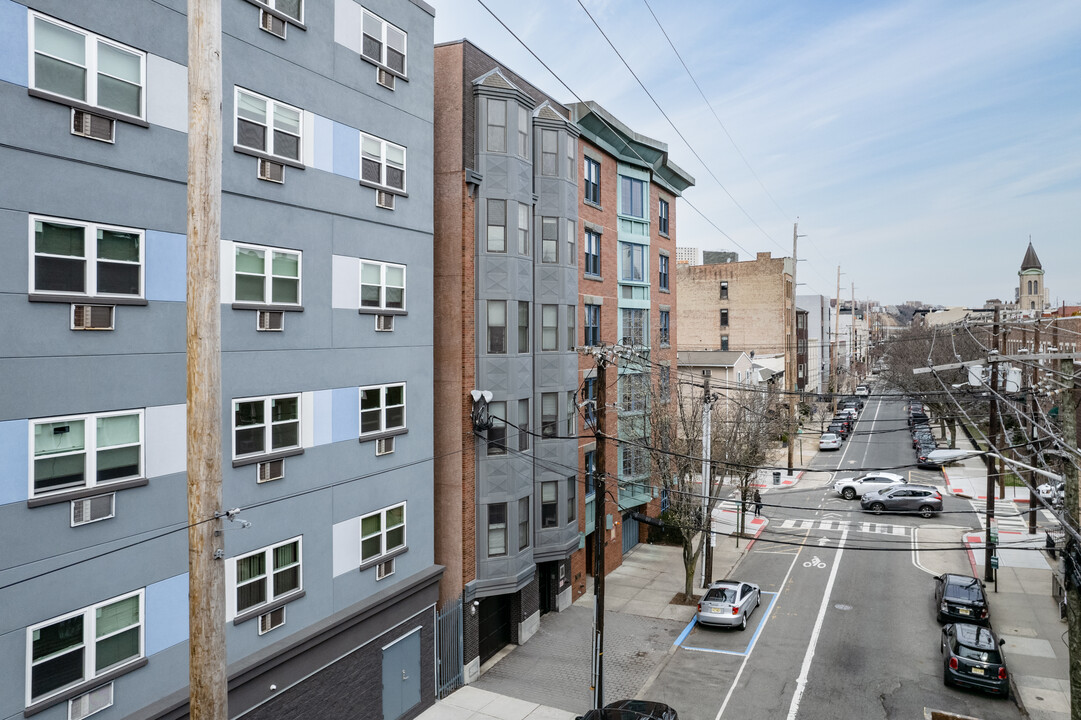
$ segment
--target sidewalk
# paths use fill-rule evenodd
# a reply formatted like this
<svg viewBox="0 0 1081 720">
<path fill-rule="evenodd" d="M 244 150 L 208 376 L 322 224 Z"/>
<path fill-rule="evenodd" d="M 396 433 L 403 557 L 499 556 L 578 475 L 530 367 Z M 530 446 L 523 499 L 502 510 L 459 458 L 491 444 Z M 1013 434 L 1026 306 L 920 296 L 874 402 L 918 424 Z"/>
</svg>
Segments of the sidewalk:
<svg viewBox="0 0 1081 720">
<path fill-rule="evenodd" d="M 1052 567 L 1044 550 L 1045 535 L 1000 530 L 996 552 L 998 559 L 997 582 L 985 583 L 991 609 L 992 626 L 1005 643 L 1005 654 L 1017 700 L 1032 720 L 1067 720 L 1070 716 L 1069 675 L 1069 653 L 1062 637 L 1068 626 L 1059 619 L 1058 603 L 1052 596 Z M 986 467 L 980 458 L 970 458 L 943 468 L 943 474 L 949 494 L 986 504 Z M 967 548 L 973 576 L 982 578 L 984 574 L 986 532 L 964 532 L 963 540 Z M 1013 503 L 1029 503 L 1029 491 L 1025 488 L 1007 487 L 1004 498 L 995 497 L 996 507 L 1017 508 Z M 973 447 L 967 437 L 959 435 L 957 445 L 964 450 Z"/>
</svg>

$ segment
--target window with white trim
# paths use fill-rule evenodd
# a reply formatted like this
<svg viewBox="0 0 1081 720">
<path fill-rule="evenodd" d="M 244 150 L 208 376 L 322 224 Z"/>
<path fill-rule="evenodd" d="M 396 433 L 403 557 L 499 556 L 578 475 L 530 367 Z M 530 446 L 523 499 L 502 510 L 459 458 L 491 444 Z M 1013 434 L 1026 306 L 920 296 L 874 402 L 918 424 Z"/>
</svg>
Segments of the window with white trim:
<svg viewBox="0 0 1081 720">
<path fill-rule="evenodd" d="M 30 431 L 33 450 L 33 463 L 30 482 L 30 498 L 76 489 L 96 487 L 143 477 L 144 457 L 143 428 L 143 410 L 116 412 L 36 419 L 30 421 Z"/>
<path fill-rule="evenodd" d="M 301 281 L 302 253 L 298 251 L 235 243 L 235 301 L 268 304 L 301 305 Z"/>
<path fill-rule="evenodd" d="M 634 243 L 621 242 L 622 263 L 620 280 L 624 282 L 646 282 L 645 262 L 645 246 Z"/>
<path fill-rule="evenodd" d="M 518 505 L 518 547 L 519 551 L 527 549 L 531 543 L 529 497 L 519 498 Z"/>
<path fill-rule="evenodd" d="M 374 136 L 361 133 L 361 181 L 404 192 L 406 188 L 406 148 Z"/>
<path fill-rule="evenodd" d="M 372 434 L 406 429 L 406 383 L 393 384 L 364 387 L 360 389 L 360 437 Z"/>
<path fill-rule="evenodd" d="M 566 263 L 570 265 L 576 265 L 577 254 L 576 249 L 576 223 L 572 220 L 567 220 L 566 225 L 566 236 L 567 250 Z"/>
<path fill-rule="evenodd" d="M 541 262 L 546 263 L 558 263 L 558 218 L 554 217 L 542 217 L 541 224 L 542 231 Z"/>
<path fill-rule="evenodd" d="M 541 528 L 552 528 L 558 526 L 558 483 L 554 481 L 546 481 L 541 483 Z"/>
<path fill-rule="evenodd" d="M 501 199 L 488 199 L 486 203 L 487 225 L 487 242 L 486 247 L 488 252 L 506 253 L 506 228 L 507 222 L 506 201 Z"/>
<path fill-rule="evenodd" d="M 518 105 L 518 148 L 517 152 L 518 156 L 528 159 L 529 155 L 529 138 L 530 116 L 529 112 L 524 106 Z"/>
<path fill-rule="evenodd" d="M 279 602 L 291 595 L 300 593 L 303 588 L 302 577 L 302 537 L 297 537 L 282 543 L 267 547 L 235 559 L 234 587 L 230 591 L 235 593 L 236 615 L 245 614 Z"/>
<path fill-rule="evenodd" d="M 299 24 L 303 24 L 303 4 L 304 0 L 254 0 L 258 4 L 264 5 L 288 17 Z"/>
<path fill-rule="evenodd" d="M 30 706 L 69 689 L 89 684 L 96 678 L 143 658 L 145 653 L 144 592 L 141 588 L 136 592 L 108 600 L 27 628 L 27 652 L 28 666 L 26 690 L 26 705 Z"/>
<path fill-rule="evenodd" d="M 361 57 L 391 70 L 405 77 L 407 70 L 406 66 L 407 48 L 407 33 L 366 9 L 363 9 L 362 30 L 362 46 Z"/>
<path fill-rule="evenodd" d="M 599 174 L 600 166 L 599 162 L 587 156 L 584 160 L 584 201 L 598 205 L 600 204 L 600 197 Z"/>
<path fill-rule="evenodd" d="M 36 216 L 30 216 L 30 254 L 32 265 L 30 273 L 30 293 L 52 293 L 84 297 L 142 298 L 144 293 L 144 233 L 140 230 L 101 224 Z"/>
<path fill-rule="evenodd" d="M 528 257 L 531 253 L 529 234 L 529 230 L 531 214 L 531 206 L 524 203 L 518 203 L 518 251 L 520 255 Z"/>
<path fill-rule="evenodd" d="M 585 264 L 584 271 L 585 275 L 600 276 L 600 234 L 588 229 L 585 232 Z"/>
<path fill-rule="evenodd" d="M 507 300 L 487 300 L 487 353 L 492 354 L 505 354 L 507 341 Z"/>
<path fill-rule="evenodd" d="M 620 214 L 626 215 L 638 218 L 645 218 L 644 197 L 646 197 L 645 182 L 636 178 L 620 175 Z"/>
<path fill-rule="evenodd" d="M 541 175 L 548 176 L 558 176 L 558 132 L 553 129 L 541 129 Z"/>
<path fill-rule="evenodd" d="M 529 399 L 520 399 L 518 402 L 518 411 L 517 415 L 518 423 L 518 451 L 525 451 L 529 449 L 530 445 L 530 420 Z"/>
<path fill-rule="evenodd" d="M 541 320 L 541 351 L 556 351 L 558 348 L 558 305 L 542 305 Z"/>
<path fill-rule="evenodd" d="M 486 98 L 487 132 L 487 151 L 495 153 L 505 153 L 507 149 L 507 101 L 502 99 Z"/>
<path fill-rule="evenodd" d="M 402 502 L 361 517 L 361 565 L 366 564 L 406 548 L 406 503 Z"/>
<path fill-rule="evenodd" d="M 234 149 L 242 151 L 247 149 L 278 159 L 302 163 L 302 111 L 298 108 L 236 86 L 235 91 L 235 104 Z"/>
<path fill-rule="evenodd" d="M 577 155 L 577 144 L 574 138 L 568 135 L 566 141 L 565 149 L 566 153 L 566 178 L 571 181 L 576 181 Z"/>
<path fill-rule="evenodd" d="M 300 448 L 300 394 L 285 395 L 233 400 L 233 460 L 259 457 L 265 455 Z"/>
<path fill-rule="evenodd" d="M 495 401 L 489 403 L 489 415 L 491 426 L 487 432 L 487 455 L 491 456 L 498 455 L 505 455 L 507 451 L 507 424 L 506 419 L 507 405 L 505 401 Z"/>
<path fill-rule="evenodd" d="M 31 11 L 30 45 L 33 55 L 29 70 L 29 88 L 63 99 L 70 99 L 84 105 L 141 120 L 145 118 L 145 83 L 146 53 L 40 14 Z"/>
<path fill-rule="evenodd" d="M 397 264 L 368 260 L 361 260 L 360 281 L 361 292 L 360 299 L 360 308 L 405 310 L 406 266 Z"/>
<path fill-rule="evenodd" d="M 518 313 L 518 342 L 517 353 L 529 353 L 530 325 L 530 305 L 528 301 L 517 301 Z"/>
<path fill-rule="evenodd" d="M 556 438 L 558 429 L 558 418 L 557 414 L 558 410 L 558 393 L 553 392 L 541 393 L 541 434 L 542 438 Z"/>
<path fill-rule="evenodd" d="M 621 336 L 622 342 L 637 345 L 648 345 L 649 341 L 648 324 L 648 314 L 645 309 L 629 308 L 621 308 L 622 328 Z"/>
<path fill-rule="evenodd" d="M 487 557 L 503 556 L 507 554 L 507 503 L 496 503 L 487 505 Z"/>
<path fill-rule="evenodd" d="M 669 233 L 669 202 L 663 199 L 658 199 L 658 229 L 661 234 L 667 236 Z"/>
</svg>

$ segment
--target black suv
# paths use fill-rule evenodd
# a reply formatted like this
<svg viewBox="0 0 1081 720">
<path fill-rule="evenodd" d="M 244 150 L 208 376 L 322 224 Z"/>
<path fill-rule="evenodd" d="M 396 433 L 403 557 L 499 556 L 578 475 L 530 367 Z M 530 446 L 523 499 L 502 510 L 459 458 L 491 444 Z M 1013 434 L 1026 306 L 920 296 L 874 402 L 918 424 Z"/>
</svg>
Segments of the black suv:
<svg viewBox="0 0 1081 720">
<path fill-rule="evenodd" d="M 602 709 L 595 709 L 591 710 L 583 716 L 578 716 L 575 720 L 679 720 L 676 711 L 668 705 L 659 702 L 640 700 L 628 699 L 614 702 L 607 705 Z"/>
<path fill-rule="evenodd" d="M 948 573 L 935 577 L 935 593 L 936 619 L 940 622 L 948 619 L 985 626 L 989 626 L 989 608 L 983 584 L 978 578 Z"/>
</svg>

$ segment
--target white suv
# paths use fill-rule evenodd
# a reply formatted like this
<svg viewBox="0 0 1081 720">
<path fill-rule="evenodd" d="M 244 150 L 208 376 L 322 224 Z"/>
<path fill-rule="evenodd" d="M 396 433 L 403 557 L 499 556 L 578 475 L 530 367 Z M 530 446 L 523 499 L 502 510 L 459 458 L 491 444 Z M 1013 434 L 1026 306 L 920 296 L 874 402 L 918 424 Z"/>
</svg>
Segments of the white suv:
<svg viewBox="0 0 1081 720">
<path fill-rule="evenodd" d="M 851 478 L 839 479 L 834 483 L 834 489 L 839 495 L 847 500 L 852 500 L 866 494 L 901 484 L 906 484 L 907 480 L 903 476 L 892 473 L 882 472 L 875 472 Z"/>
<path fill-rule="evenodd" d="M 858 385 L 854 390 L 854 394 L 857 396 L 865 397 L 869 396 L 869 388 L 865 385 Z"/>
</svg>

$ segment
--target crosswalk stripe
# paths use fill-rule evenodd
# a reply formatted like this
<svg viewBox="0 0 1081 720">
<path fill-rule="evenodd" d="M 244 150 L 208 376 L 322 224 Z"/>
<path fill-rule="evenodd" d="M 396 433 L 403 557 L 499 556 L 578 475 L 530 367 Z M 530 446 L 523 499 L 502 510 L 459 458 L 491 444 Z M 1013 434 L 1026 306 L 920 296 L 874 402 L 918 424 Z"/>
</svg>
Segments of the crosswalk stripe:
<svg viewBox="0 0 1081 720">
<path fill-rule="evenodd" d="M 860 522 L 857 527 L 852 528 L 848 520 L 837 521 L 831 520 L 797 519 L 786 519 L 780 523 L 780 530 L 807 530 L 838 531 L 848 529 L 867 534 L 882 534 L 906 537 L 910 535 L 911 531 L 909 527 L 890 524 L 883 524 L 868 522 Z"/>
</svg>

